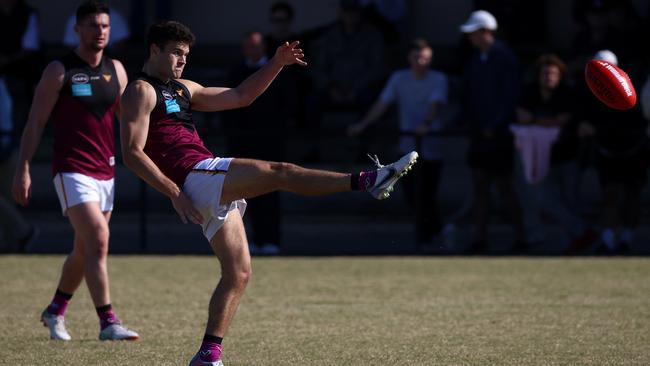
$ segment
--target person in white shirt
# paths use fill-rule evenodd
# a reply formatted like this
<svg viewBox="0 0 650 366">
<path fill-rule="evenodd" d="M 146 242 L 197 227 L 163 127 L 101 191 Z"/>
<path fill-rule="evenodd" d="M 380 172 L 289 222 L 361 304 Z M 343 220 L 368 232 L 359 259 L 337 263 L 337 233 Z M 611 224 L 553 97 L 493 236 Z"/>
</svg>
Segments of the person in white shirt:
<svg viewBox="0 0 650 366">
<path fill-rule="evenodd" d="M 405 152 L 418 149 L 422 158 L 420 166 L 415 167 L 417 173 L 405 179 L 405 189 L 408 201 L 417 209 L 417 239 L 419 244 L 430 243 L 434 236 L 438 234 L 441 228 L 440 218 L 437 209 L 437 192 L 442 170 L 442 161 L 441 142 L 439 137 L 431 136 L 430 131 L 440 131 L 443 127 L 440 117 L 440 109 L 448 101 L 448 83 L 446 74 L 430 69 L 433 56 L 432 47 L 423 39 L 415 39 L 410 43 L 408 54 L 409 68 L 396 71 L 392 74 L 378 99 L 360 122 L 349 127 L 348 134 L 353 137 L 361 134 L 368 126 L 379 120 L 393 103 L 397 103 L 399 114 L 399 123 L 401 134 L 399 144 L 400 151 Z M 416 197 L 418 184 L 420 188 L 421 197 Z"/>
</svg>

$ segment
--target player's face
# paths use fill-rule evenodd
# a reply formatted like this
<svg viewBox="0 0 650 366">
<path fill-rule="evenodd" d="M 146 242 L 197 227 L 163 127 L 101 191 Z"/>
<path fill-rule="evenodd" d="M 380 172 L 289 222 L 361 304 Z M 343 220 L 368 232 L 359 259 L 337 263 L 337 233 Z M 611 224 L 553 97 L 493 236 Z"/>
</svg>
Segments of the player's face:
<svg viewBox="0 0 650 366">
<path fill-rule="evenodd" d="M 97 14 L 92 14 L 87 16 L 79 23 L 75 25 L 75 29 L 79 36 L 80 44 L 81 47 L 86 47 L 98 51 L 103 50 L 107 45 L 109 41 L 110 31 L 110 18 L 108 14 L 104 13 Z"/>
<path fill-rule="evenodd" d="M 411 69 L 417 72 L 422 72 L 428 70 L 431 64 L 432 58 L 432 50 L 429 48 L 425 48 L 420 50 L 412 50 L 409 54 L 408 58 Z"/>
<path fill-rule="evenodd" d="M 554 89 L 558 87 L 560 83 L 562 75 L 560 70 L 557 66 L 553 65 L 546 65 L 541 68 L 539 78 L 539 82 L 541 86 L 547 89 Z"/>
<path fill-rule="evenodd" d="M 185 67 L 190 48 L 188 44 L 181 42 L 168 42 L 160 54 L 158 55 L 163 74 L 171 78 L 177 79 L 181 77 Z"/>
</svg>

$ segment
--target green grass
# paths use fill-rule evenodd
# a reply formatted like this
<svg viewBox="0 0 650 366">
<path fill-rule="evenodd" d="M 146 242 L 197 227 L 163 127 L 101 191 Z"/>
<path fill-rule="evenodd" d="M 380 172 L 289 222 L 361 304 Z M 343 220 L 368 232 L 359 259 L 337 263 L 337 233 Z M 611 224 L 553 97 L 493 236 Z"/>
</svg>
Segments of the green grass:
<svg viewBox="0 0 650 366">
<path fill-rule="evenodd" d="M 224 344 L 225 366 L 242 365 L 650 365 L 650 258 L 600 259 L 561 259 L 365 258 L 254 258 L 254 275 Z M 67 311 L 66 322 L 74 341 L 63 344 L 48 340 L 47 331 L 38 322 L 39 314 L 53 295 L 63 256 L 1 256 L 0 265 L 0 365 L 186 365 L 200 343 L 207 314 L 207 302 L 220 274 L 217 260 L 211 257 L 114 256 L 109 259 L 113 305 L 126 325 L 138 331 L 143 339 L 132 343 L 98 342 L 98 321 L 85 286 L 78 291 Z"/>
</svg>

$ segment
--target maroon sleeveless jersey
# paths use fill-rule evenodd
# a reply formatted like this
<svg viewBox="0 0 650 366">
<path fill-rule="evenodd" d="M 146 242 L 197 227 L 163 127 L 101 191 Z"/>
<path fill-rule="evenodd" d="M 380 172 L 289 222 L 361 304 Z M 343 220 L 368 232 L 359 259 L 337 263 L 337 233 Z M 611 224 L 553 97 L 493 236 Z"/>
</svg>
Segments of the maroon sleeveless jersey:
<svg viewBox="0 0 650 366">
<path fill-rule="evenodd" d="M 189 90 L 181 83 L 171 78 L 167 83 L 142 72 L 135 80 L 144 80 L 154 87 L 157 99 L 150 116 L 148 135 L 144 151 L 165 175 L 182 188 L 186 177 L 195 165 L 201 161 L 215 156 L 207 149 L 198 134 L 191 114 L 191 96 Z"/>
<path fill-rule="evenodd" d="M 54 154 L 52 170 L 54 174 L 68 172 L 80 173 L 101 180 L 107 180 L 114 177 L 115 167 L 115 138 L 114 134 L 115 112 L 119 102 L 120 93 L 118 78 L 111 58 L 103 57 L 98 67 L 91 67 L 75 53 L 71 52 L 60 60 L 65 69 L 64 83 L 51 115 L 54 125 Z"/>
</svg>

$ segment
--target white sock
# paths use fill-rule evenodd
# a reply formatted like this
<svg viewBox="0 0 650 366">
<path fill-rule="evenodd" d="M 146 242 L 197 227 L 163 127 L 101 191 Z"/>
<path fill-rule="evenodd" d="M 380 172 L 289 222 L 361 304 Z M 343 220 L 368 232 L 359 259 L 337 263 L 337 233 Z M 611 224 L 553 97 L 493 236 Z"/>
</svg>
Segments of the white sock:
<svg viewBox="0 0 650 366">
<path fill-rule="evenodd" d="M 610 249 L 612 249 L 612 250 L 616 248 L 616 234 L 613 228 L 607 228 L 602 231 L 601 235 L 601 239 L 604 244 Z"/>
</svg>

